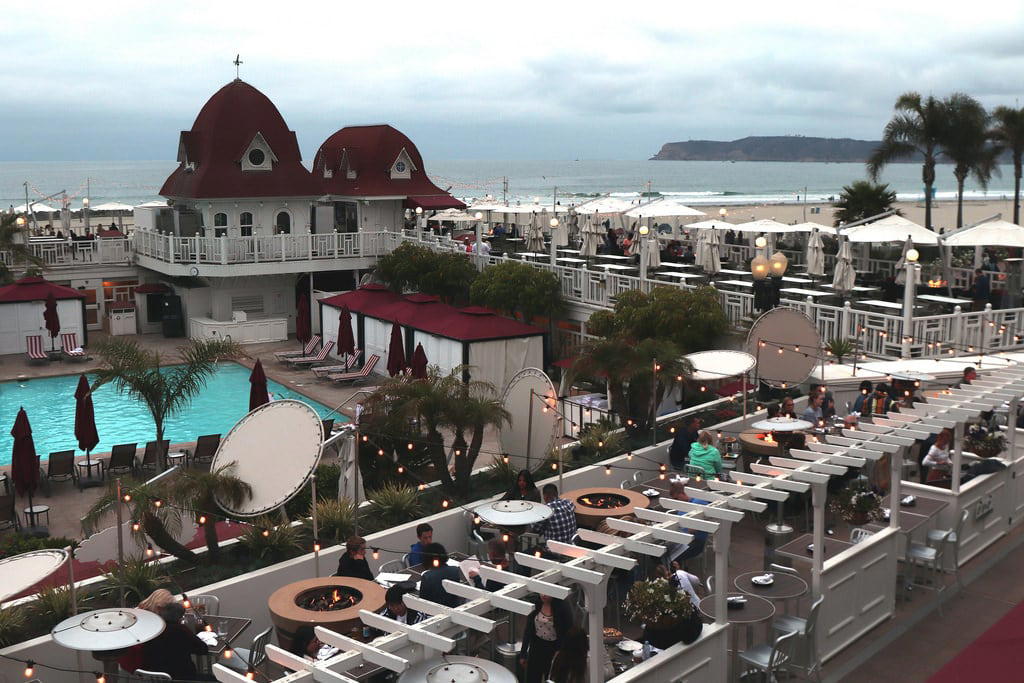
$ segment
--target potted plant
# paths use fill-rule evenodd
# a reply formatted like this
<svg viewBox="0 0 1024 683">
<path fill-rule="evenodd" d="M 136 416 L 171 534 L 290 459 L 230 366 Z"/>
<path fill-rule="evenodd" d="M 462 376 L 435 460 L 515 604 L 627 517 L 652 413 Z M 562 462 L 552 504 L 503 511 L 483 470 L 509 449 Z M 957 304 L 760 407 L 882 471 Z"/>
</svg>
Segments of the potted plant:
<svg viewBox="0 0 1024 683">
<path fill-rule="evenodd" d="M 990 432 L 980 428 L 975 430 L 971 430 L 963 441 L 963 449 L 972 453 L 981 458 L 990 458 L 998 456 L 1005 450 L 1006 444 L 1006 439 L 1000 432 Z"/>
<path fill-rule="evenodd" d="M 630 589 L 623 606 L 624 612 L 629 619 L 644 624 L 644 639 L 659 649 L 664 649 L 679 642 L 690 644 L 698 638 L 703 628 L 703 623 L 687 592 L 679 589 L 664 579 L 658 578 L 634 583 Z"/>
<path fill-rule="evenodd" d="M 845 356 L 852 355 L 855 351 L 855 346 L 853 342 L 847 339 L 839 338 L 834 338 L 829 340 L 826 346 L 827 352 L 836 358 L 837 363 L 842 363 Z"/>
<path fill-rule="evenodd" d="M 852 485 L 839 490 L 831 499 L 829 503 L 829 509 L 851 525 L 862 525 L 872 521 L 883 520 L 882 499 L 878 494 L 862 485 Z"/>
</svg>

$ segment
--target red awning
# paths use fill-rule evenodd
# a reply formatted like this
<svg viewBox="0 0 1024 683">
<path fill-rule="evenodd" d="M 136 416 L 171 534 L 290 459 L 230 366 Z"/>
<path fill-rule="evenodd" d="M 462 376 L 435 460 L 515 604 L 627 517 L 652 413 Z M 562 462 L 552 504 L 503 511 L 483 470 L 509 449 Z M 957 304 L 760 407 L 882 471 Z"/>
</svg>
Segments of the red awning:
<svg viewBox="0 0 1024 683">
<path fill-rule="evenodd" d="M 428 195 L 410 196 L 405 199 L 404 206 L 411 209 L 420 208 L 427 210 L 460 209 L 468 208 L 464 203 L 447 194 L 441 195 Z"/>
<path fill-rule="evenodd" d="M 52 292 L 56 300 L 73 299 L 85 299 L 85 294 L 78 290 L 49 282 L 40 277 L 30 276 L 21 279 L 12 284 L 0 288 L 0 303 L 9 303 L 39 301 L 45 301 Z"/>
</svg>

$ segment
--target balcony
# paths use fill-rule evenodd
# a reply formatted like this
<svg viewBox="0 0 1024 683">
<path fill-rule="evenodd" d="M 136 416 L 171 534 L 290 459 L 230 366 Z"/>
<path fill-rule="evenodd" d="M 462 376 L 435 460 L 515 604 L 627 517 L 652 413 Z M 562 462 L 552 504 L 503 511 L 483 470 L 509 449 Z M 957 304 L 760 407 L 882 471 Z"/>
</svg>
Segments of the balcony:
<svg viewBox="0 0 1024 683">
<path fill-rule="evenodd" d="M 41 261 L 45 269 L 63 268 L 78 268 L 96 265 L 130 265 L 132 260 L 131 240 L 127 238 L 98 238 L 91 240 L 62 241 L 54 240 L 41 242 L 31 241 L 28 246 L 30 253 Z M 7 251 L 0 251 L 0 262 L 9 267 L 24 265 L 19 260 L 15 254 Z"/>
<path fill-rule="evenodd" d="M 134 245 L 139 265 L 169 275 L 205 275 L 224 276 L 296 273 L 312 270 L 345 270 L 367 268 L 373 264 L 376 257 L 392 250 L 402 239 L 401 234 L 386 231 L 371 232 L 310 234 L 287 234 L 241 237 L 180 237 L 147 230 L 135 230 Z"/>
</svg>

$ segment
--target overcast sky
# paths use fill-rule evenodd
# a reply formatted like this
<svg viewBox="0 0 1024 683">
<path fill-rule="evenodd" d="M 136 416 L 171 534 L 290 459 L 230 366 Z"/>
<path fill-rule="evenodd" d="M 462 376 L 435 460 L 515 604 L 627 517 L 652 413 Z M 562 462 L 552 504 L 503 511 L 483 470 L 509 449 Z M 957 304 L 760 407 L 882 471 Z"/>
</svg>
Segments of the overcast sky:
<svg viewBox="0 0 1024 683">
<path fill-rule="evenodd" d="M 327 135 L 346 124 L 389 122 L 410 136 L 429 159 L 642 159 L 656 153 L 663 142 L 691 139 L 732 139 L 749 135 L 796 134 L 877 139 L 897 96 L 906 89 L 941 95 L 962 89 L 989 105 L 1017 103 L 1024 90 L 1024 1 L 1002 0 L 975 5 L 947 2 L 720 2 L 616 3 L 614 12 L 597 3 L 387 2 L 102 2 L 6 3 L 0 23 L 1 160 L 173 159 L 179 130 L 188 129 L 208 96 L 234 77 L 233 58 L 241 52 L 241 77 L 270 96 L 297 135 L 307 162 Z"/>
</svg>

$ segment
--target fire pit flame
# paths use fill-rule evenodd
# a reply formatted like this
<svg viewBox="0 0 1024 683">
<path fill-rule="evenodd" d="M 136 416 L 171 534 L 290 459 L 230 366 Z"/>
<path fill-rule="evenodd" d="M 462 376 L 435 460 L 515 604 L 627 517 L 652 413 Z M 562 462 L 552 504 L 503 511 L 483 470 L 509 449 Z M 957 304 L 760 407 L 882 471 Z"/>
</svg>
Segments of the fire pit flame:
<svg viewBox="0 0 1024 683">
<path fill-rule="evenodd" d="M 629 498 L 621 495 L 601 492 L 588 494 L 579 497 L 578 500 L 581 504 L 587 507 L 599 509 L 611 509 L 626 506 L 630 504 Z"/>
<path fill-rule="evenodd" d="M 362 594 L 355 589 L 344 586 L 327 586 L 304 591 L 296 596 L 295 603 L 298 607 L 312 611 L 322 612 L 343 610 L 358 604 L 362 598 Z"/>
</svg>

